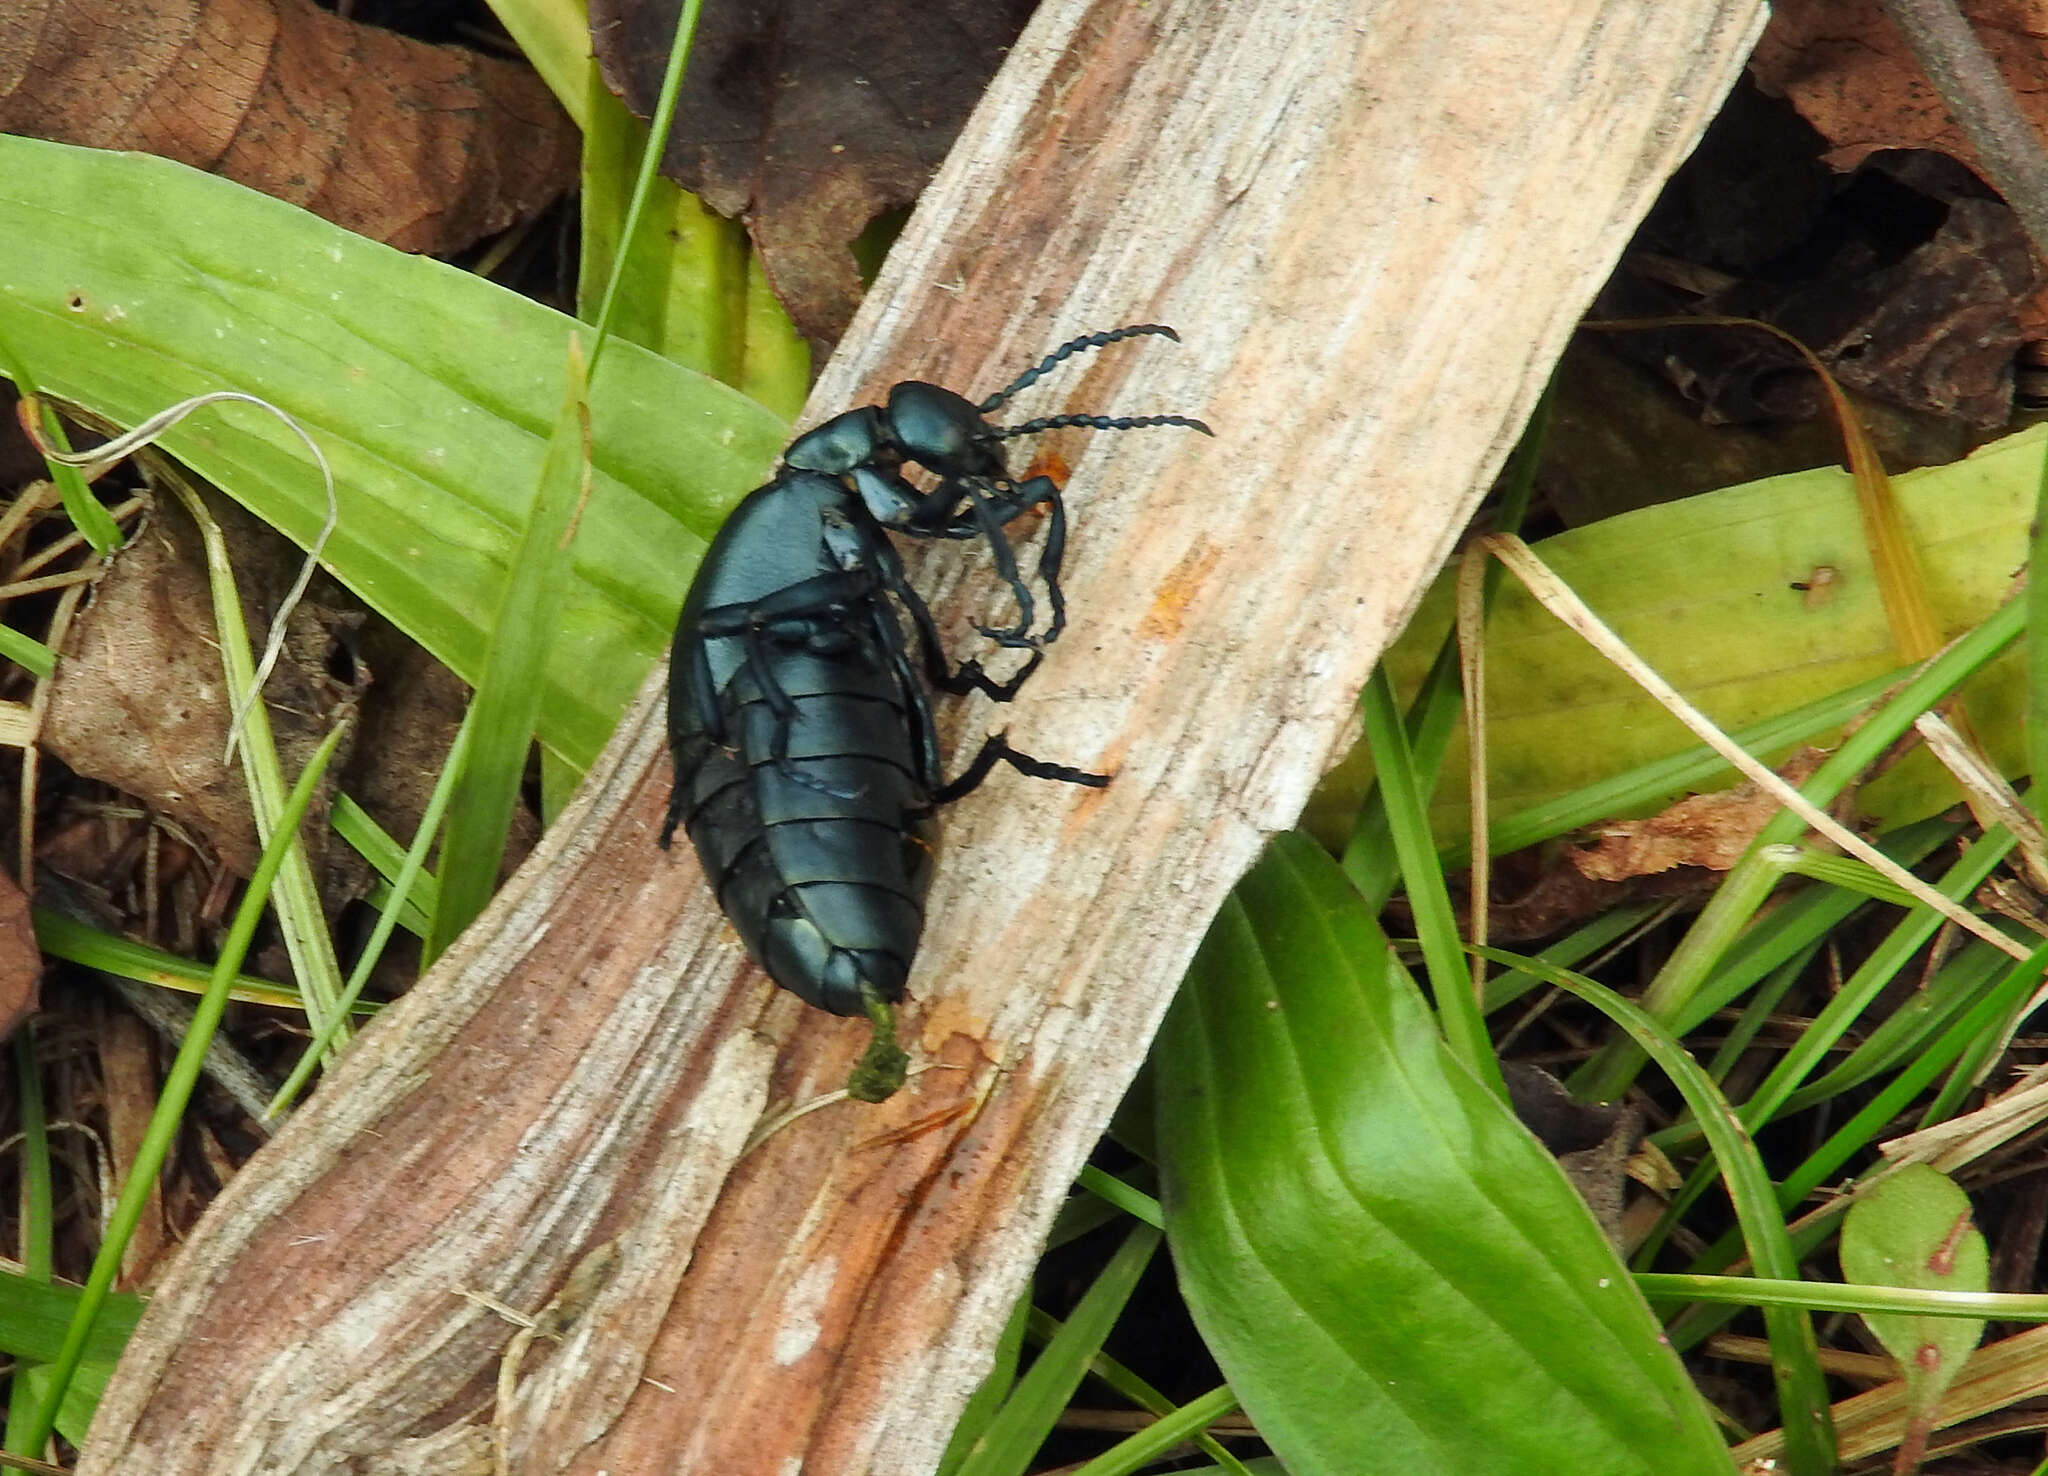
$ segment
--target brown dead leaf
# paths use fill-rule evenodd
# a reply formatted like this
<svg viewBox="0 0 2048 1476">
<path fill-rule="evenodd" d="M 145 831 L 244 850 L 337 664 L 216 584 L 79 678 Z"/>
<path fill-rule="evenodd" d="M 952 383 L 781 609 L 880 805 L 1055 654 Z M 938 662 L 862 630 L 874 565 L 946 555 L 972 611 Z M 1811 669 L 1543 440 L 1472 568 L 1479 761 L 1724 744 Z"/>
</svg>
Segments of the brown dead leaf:
<svg viewBox="0 0 2048 1476">
<path fill-rule="evenodd" d="M 1878 0 L 1779 0 L 1749 64 L 1753 76 L 1766 91 L 1787 97 L 1830 144 L 1827 162 L 1847 172 L 1875 150 L 1918 148 L 1943 152 L 1973 165 L 1976 157 L 1901 34 L 1885 15 Z M 2048 128 L 2048 36 L 2039 6 L 2023 0 L 1963 0 L 1961 11 L 2038 128 Z"/>
<path fill-rule="evenodd" d="M 1781 805 L 1777 798 L 1749 782 L 1728 790 L 1681 799 L 1656 816 L 1641 821 L 1620 821 L 1601 827 L 1597 846 L 1568 852 L 1572 866 L 1588 879 L 1610 883 L 1688 866 L 1723 872 L 1731 868 Z M 1795 786 L 1809 776 L 1826 755 L 1808 746 L 1779 768 L 1780 775 Z"/>
<path fill-rule="evenodd" d="M 226 699 L 204 563 L 197 532 L 180 513 L 160 507 L 156 518 L 113 563 L 76 623 L 53 684 L 42 744 L 75 772 L 119 787 L 202 837 L 230 870 L 247 876 L 261 855 L 239 762 L 223 764 L 230 705 Z M 310 597 L 292 614 L 285 650 L 266 689 L 273 730 L 288 772 L 296 772 L 356 696 L 358 683 L 337 681 L 330 671 L 338 636 L 362 617 L 356 612 L 321 605 L 318 580 Z M 223 498 L 209 503 L 228 534 L 254 640 L 263 639 L 262 612 L 272 608 L 295 574 L 301 554 Z M 320 856 L 332 780 L 315 802 L 305 833 L 316 857 Z"/>
<path fill-rule="evenodd" d="M 0 7 L 0 130 L 100 148 L 139 150 L 179 160 L 304 207 L 341 226 L 407 251 L 447 253 L 536 214 L 573 184 L 579 143 L 574 129 L 540 81 L 523 66 L 349 22 L 302 0 L 22 0 Z"/>
<path fill-rule="evenodd" d="M 1922 149 L 1947 155 L 1977 170 L 1977 157 L 1900 32 L 1883 13 L 1879 0 L 1788 0 L 1773 7 L 1773 17 L 1750 62 L 1751 74 L 1763 89 L 1788 99 L 1827 141 L 1826 161 L 1838 170 L 1850 170 L 1879 150 Z M 2048 127 L 2048 30 L 2039 7 L 2020 0 L 1966 0 L 1961 10 L 2037 131 Z M 2048 302 L 2036 289 L 2017 304 L 2024 337 L 2035 341 L 2048 336 Z"/>
<path fill-rule="evenodd" d="M 1518 1062 L 1501 1063 L 1514 1114 L 1550 1152 L 1612 1242 L 1620 1245 L 1627 1163 L 1643 1130 L 1642 1113 L 1635 1104 L 1586 1104 L 1573 1099 L 1560 1082 L 1540 1067 Z"/>
<path fill-rule="evenodd" d="M 0 870 L 0 1041 L 11 1035 L 15 1028 L 38 1008 L 42 959 L 32 926 L 28 902 L 13 878 Z"/>
<path fill-rule="evenodd" d="M 877 216 L 915 202 L 1035 6 L 1033 0 L 739 0 L 704 8 L 662 172 L 727 217 L 744 218 L 778 297 L 804 334 L 825 343 L 841 336 L 863 291 L 851 245 Z M 604 81 L 641 117 L 653 112 L 679 8 L 678 0 L 592 0 L 590 22 Z"/>
<path fill-rule="evenodd" d="M 1949 205 L 1947 218 L 1934 237 L 1896 263 L 1796 292 L 1776 308 L 1770 318 L 1819 354 L 1842 384 L 1899 405 L 1951 417 L 1982 430 L 2004 425 L 2011 415 L 2015 356 L 2025 337 L 2019 307 L 2040 288 L 2044 276 L 2011 208 L 1998 201 L 1960 198 Z"/>
<path fill-rule="evenodd" d="M 126 1184 L 157 1104 L 159 1077 L 154 1051 L 156 1035 L 141 1020 L 124 1010 L 101 1007 L 92 1039 L 100 1070 L 112 1182 Z M 148 1284 L 164 1253 L 173 1247 L 164 1212 L 162 1181 L 151 1184 L 143 1214 L 137 1224 L 122 1258 L 120 1285 L 130 1288 Z"/>
</svg>

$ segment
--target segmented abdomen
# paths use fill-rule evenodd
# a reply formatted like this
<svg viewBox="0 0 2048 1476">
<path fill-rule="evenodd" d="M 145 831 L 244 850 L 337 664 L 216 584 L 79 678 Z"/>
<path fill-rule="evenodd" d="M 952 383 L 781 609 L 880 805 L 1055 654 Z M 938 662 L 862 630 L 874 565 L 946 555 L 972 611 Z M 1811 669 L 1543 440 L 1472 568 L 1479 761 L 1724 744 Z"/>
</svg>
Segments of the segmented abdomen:
<svg viewBox="0 0 2048 1476">
<path fill-rule="evenodd" d="M 789 766 L 812 783 L 800 782 L 773 763 L 771 746 L 778 721 L 749 670 L 742 665 L 719 697 L 732 748 L 714 744 L 694 722 L 685 721 L 673 735 L 679 785 L 685 786 L 684 824 L 721 906 L 770 977 L 809 1003 L 841 1015 L 860 1014 L 862 978 L 886 1001 L 901 1000 L 921 933 L 935 840 L 929 777 L 923 774 L 916 736 L 924 730 L 921 715 L 910 710 L 894 671 L 878 666 L 859 644 L 826 655 L 780 646 L 768 651 L 774 676 L 795 704 L 788 740 Z"/>
</svg>

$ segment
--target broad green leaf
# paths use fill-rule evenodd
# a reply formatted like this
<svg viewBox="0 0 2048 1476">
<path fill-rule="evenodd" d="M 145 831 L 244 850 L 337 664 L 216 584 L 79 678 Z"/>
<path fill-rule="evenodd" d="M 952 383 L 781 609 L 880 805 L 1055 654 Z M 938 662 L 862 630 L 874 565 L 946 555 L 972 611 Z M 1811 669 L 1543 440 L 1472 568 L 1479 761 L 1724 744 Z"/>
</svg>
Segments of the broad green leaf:
<svg viewBox="0 0 2048 1476">
<path fill-rule="evenodd" d="M 18 245 L 0 265 L 0 335 L 50 392 L 125 426 L 186 395 L 226 387 L 261 396 L 294 416 L 319 441 L 337 476 L 342 517 L 325 562 L 353 590 L 468 679 L 476 679 L 561 396 L 571 319 L 445 264 L 392 251 L 241 186 L 162 160 L 0 136 L 0 237 Z M 788 430 L 779 419 L 733 390 L 623 342 L 608 349 L 591 389 L 594 491 L 581 519 L 541 711 L 541 739 L 576 768 L 588 765 L 664 643 L 707 537 L 736 499 L 762 480 Z M 226 405 L 201 413 L 166 436 L 165 448 L 303 545 L 324 511 L 321 482 L 292 434 L 252 407 Z"/>
<path fill-rule="evenodd" d="M 18 1363 L 30 1399 L 38 1404 L 48 1397 L 50 1377 L 40 1365 L 56 1357 L 82 1293 L 77 1286 L 41 1282 L 10 1272 L 0 1272 L 0 1351 Z M 81 1361 L 57 1413 L 57 1428 L 69 1441 L 81 1443 L 102 1392 L 141 1315 L 142 1299 L 125 1291 L 108 1296 L 95 1322 Z"/>
<path fill-rule="evenodd" d="M 0 1354 L 37 1362 L 46 1362 L 56 1358 L 82 1293 L 76 1285 L 35 1281 L 10 1271 L 0 1271 Z M 85 1350 L 86 1360 L 111 1367 L 123 1351 L 142 1312 L 143 1300 L 133 1292 L 118 1292 L 107 1297 Z"/>
<path fill-rule="evenodd" d="M 1544 541 L 1536 551 L 1640 653 L 1726 729 L 1740 728 L 1891 671 L 1898 665 L 1870 566 L 1849 475 L 1824 468 L 1768 479 L 1618 516 Z M 1494 815 L 1503 816 L 1686 747 L 1693 741 L 1680 727 L 1510 581 L 1489 616 L 1488 683 L 1489 772 Z M 2048 430 L 2037 427 L 1984 447 L 1963 463 L 1905 473 L 1894 481 L 1901 509 L 1919 552 L 1937 617 L 1949 636 L 1984 619 L 2011 590 L 2013 574 L 2024 563 Z M 2020 710 L 2026 697 L 2013 654 L 1963 687 L 1975 728 L 1999 762 L 2016 768 L 2021 756 Z M 1867 790 L 1865 805 L 1893 826 L 1954 803 L 1954 786 L 1922 755 Z M 1452 613 L 1445 580 L 1386 657 L 1399 690 L 1412 693 L 1435 656 Z M 1440 838 L 1461 837 L 1467 821 L 1463 785 L 1442 785 L 1430 813 Z M 1445 771 L 1464 772 L 1463 736 L 1452 743 Z"/>
<path fill-rule="evenodd" d="M 1969 1198 L 1951 1179 L 1927 1164 L 1910 1164 L 1884 1179 L 1850 1205 L 1842 1226 L 1840 1258 L 1845 1279 L 1864 1286 L 1979 1293 L 1989 1289 L 1988 1252 L 1984 1237 L 1974 1226 Z M 1984 1321 L 1897 1313 L 1865 1313 L 1865 1322 L 1901 1367 L 1914 1427 L 1929 1429 L 1943 1395 L 1982 1336 Z"/>
<path fill-rule="evenodd" d="M 1394 963 L 1376 923 L 1327 855 L 1300 835 L 1279 837 L 1216 917 L 1155 1052 L 1165 1210 L 1176 1267 L 1198 1326 L 1248 1412 L 1294 1476 L 1350 1476 L 1370 1471 L 1728 1473 L 1728 1458 L 1706 1410 L 1625 1270 L 1552 1159 L 1489 1091 L 1453 1061 L 1415 987 Z"/>
</svg>

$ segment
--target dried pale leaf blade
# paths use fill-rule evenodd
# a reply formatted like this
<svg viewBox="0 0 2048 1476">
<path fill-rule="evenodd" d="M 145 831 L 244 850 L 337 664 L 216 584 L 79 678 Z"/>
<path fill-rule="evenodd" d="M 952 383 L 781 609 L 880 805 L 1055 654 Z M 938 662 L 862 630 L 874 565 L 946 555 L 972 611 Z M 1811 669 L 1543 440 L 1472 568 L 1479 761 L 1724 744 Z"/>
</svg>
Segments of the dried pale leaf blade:
<svg viewBox="0 0 2048 1476">
<path fill-rule="evenodd" d="M 1155 1050 L 1164 1201 L 1176 1268 L 1199 1327 L 1254 1420 L 1292 1470 L 1548 1470 L 1566 1449 L 1579 1470 L 1726 1473 L 1726 1453 L 1698 1396 L 1583 1202 L 1508 1108 L 1453 1062 L 1418 992 L 1391 960 L 1383 935 L 1329 857 L 1300 836 L 1280 836 L 1213 923 Z"/>
<path fill-rule="evenodd" d="M 1969 1198 L 1951 1179 L 1929 1165 L 1916 1162 L 1888 1176 L 1851 1206 L 1841 1229 L 1840 1256 L 1844 1277 L 1853 1284 L 1955 1292 L 1983 1292 L 1989 1289 L 1988 1249 L 1983 1236 L 1974 1226 Z M 1907 1391 L 1910 1437 L 1916 1430 L 1922 1443 L 1948 1388 L 1981 1338 L 1985 1320 L 1897 1313 L 1867 1313 L 1864 1321 L 1900 1365 Z"/>
<path fill-rule="evenodd" d="M 260 393 L 308 429 L 333 464 L 342 516 L 324 562 L 345 584 L 467 679 L 476 676 L 558 399 L 571 320 L 440 262 L 396 253 L 273 200 L 162 161 L 0 136 L 0 236 L 40 243 L 0 268 L 0 329 L 49 390 L 130 425 L 186 395 L 227 385 Z M 544 742 L 580 769 L 595 755 L 672 630 L 675 611 L 711 528 L 761 477 L 787 436 L 786 423 L 736 392 L 627 343 L 608 351 L 593 404 L 594 492 L 579 528 L 542 717 Z M 166 435 L 165 448 L 303 545 L 325 516 L 325 489 L 297 439 L 268 416 L 232 404 L 208 410 Z"/>
<path fill-rule="evenodd" d="M 447 253 L 536 214 L 575 183 L 577 131 L 526 67 L 453 47 L 435 46 L 341 18 L 304 0 L 189 0 L 140 7 L 115 0 L 47 0 L 0 21 L 13 67 L 0 72 L 0 131 L 102 148 L 144 151 L 206 169 L 312 211 L 348 229 L 407 251 Z"/>
<path fill-rule="evenodd" d="M 851 246 L 876 216 L 914 203 L 1034 8 L 1030 0 L 886 0 L 760 1 L 704 7 L 662 172 L 725 215 L 746 218 L 775 291 L 806 336 L 834 340 L 844 331 L 862 288 Z M 596 0 L 591 9 L 593 44 L 607 84 L 641 117 L 652 115 L 680 9 L 678 0 Z"/>
</svg>

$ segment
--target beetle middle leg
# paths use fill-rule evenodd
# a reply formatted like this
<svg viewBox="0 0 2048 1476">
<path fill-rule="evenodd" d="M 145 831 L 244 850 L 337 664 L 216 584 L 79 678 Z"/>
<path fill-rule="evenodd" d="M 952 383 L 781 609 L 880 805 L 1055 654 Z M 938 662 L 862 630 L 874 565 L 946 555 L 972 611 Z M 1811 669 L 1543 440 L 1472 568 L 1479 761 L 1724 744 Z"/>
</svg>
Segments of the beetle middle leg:
<svg viewBox="0 0 2048 1476">
<path fill-rule="evenodd" d="M 901 560 L 893 547 L 883 542 L 875 551 L 873 566 L 878 581 L 909 615 L 927 678 L 935 688 L 959 696 L 978 691 L 1001 703 L 1013 700 L 1023 684 L 1043 660 L 1044 651 L 1036 649 L 1020 671 L 1007 681 L 999 682 L 987 676 L 979 661 L 968 657 L 957 668 L 950 665 L 928 605 L 908 581 Z"/>
</svg>

